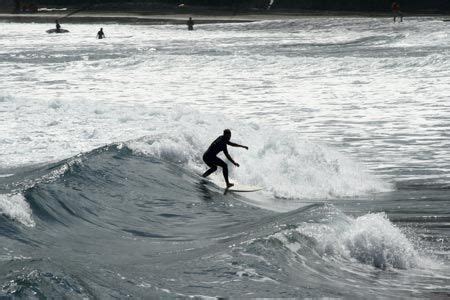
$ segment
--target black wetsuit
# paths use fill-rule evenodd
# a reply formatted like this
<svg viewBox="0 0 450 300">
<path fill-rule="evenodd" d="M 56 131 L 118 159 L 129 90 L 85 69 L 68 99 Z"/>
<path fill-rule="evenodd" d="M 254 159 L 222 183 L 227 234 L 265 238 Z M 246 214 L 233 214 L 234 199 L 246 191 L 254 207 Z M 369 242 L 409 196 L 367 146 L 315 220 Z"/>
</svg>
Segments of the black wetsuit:
<svg viewBox="0 0 450 300">
<path fill-rule="evenodd" d="M 221 167 L 225 170 L 227 170 L 227 164 L 221 159 L 217 157 L 218 154 L 223 151 L 226 156 L 228 157 L 229 155 L 227 149 L 227 144 L 228 142 L 224 136 L 222 135 L 217 138 L 210 146 L 204 154 L 203 157 L 204 162 L 212 169 L 216 170 L 218 165 L 219 166 Z"/>
<path fill-rule="evenodd" d="M 100 39 L 101 39 L 105 38 L 105 34 L 104 34 L 103 30 L 100 30 L 97 34 L 97 38 Z"/>
<path fill-rule="evenodd" d="M 229 154 L 227 149 L 227 145 L 234 147 L 240 147 L 244 148 L 248 150 L 248 147 L 234 143 L 230 141 L 231 136 L 231 132 L 228 130 L 224 130 L 224 135 L 218 137 L 210 146 L 204 154 L 203 157 L 204 162 L 211 168 L 201 176 L 206 178 L 211 174 L 216 171 L 218 166 L 222 167 L 223 175 L 227 185 L 227 189 L 234 185 L 229 182 L 228 175 L 228 168 L 226 163 L 221 159 L 216 156 L 223 151 L 228 160 L 234 164 L 235 166 L 239 167 L 239 164 L 234 161 Z"/>
<path fill-rule="evenodd" d="M 189 31 L 194 30 L 194 23 L 192 19 L 191 19 L 187 21 L 188 29 Z"/>
</svg>

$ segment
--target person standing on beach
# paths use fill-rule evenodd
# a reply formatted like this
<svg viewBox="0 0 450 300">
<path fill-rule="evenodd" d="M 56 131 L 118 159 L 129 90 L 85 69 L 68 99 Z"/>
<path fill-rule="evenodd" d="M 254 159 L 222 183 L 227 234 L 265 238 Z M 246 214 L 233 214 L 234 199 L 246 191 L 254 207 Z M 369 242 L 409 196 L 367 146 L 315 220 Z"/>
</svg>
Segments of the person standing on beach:
<svg viewBox="0 0 450 300">
<path fill-rule="evenodd" d="M 101 27 L 97 34 L 97 38 L 100 39 L 102 39 L 106 37 L 103 31 L 103 27 L 102 29 Z"/>
<path fill-rule="evenodd" d="M 189 20 L 187 22 L 188 30 L 190 31 L 194 30 L 194 23 L 191 16 L 190 18 L 189 16 Z"/>
<path fill-rule="evenodd" d="M 16 13 L 20 13 L 21 11 L 21 9 L 22 5 L 20 0 L 15 0 L 14 3 L 15 3 L 15 7 L 14 12 Z"/>
<path fill-rule="evenodd" d="M 228 173 L 228 168 L 226 163 L 221 159 L 216 156 L 223 151 L 228 160 L 232 162 L 235 166 L 239 167 L 239 164 L 234 161 L 229 154 L 227 149 L 227 145 L 234 147 L 239 147 L 244 148 L 248 150 L 248 147 L 234 143 L 230 141 L 231 137 L 231 132 L 228 128 L 223 131 L 223 135 L 219 136 L 216 140 L 215 139 L 204 154 L 203 157 L 203 161 L 207 164 L 209 169 L 201 176 L 205 178 L 211 174 L 216 171 L 218 166 L 222 167 L 223 174 L 227 187 L 227 189 L 235 185 L 229 182 Z"/>
<path fill-rule="evenodd" d="M 391 7 L 394 17 L 394 23 L 395 23 L 398 16 L 400 19 L 399 23 L 403 21 L 403 15 L 401 11 L 400 10 L 400 6 L 397 2 L 393 2 Z"/>
</svg>

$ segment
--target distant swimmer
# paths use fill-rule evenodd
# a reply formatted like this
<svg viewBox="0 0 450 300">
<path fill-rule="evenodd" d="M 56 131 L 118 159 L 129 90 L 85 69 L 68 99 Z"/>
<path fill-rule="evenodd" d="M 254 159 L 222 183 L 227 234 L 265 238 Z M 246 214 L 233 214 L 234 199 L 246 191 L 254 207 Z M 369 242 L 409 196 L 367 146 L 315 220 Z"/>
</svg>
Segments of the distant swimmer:
<svg viewBox="0 0 450 300">
<path fill-rule="evenodd" d="M 56 32 L 56 33 L 60 33 L 61 31 L 61 26 L 58 20 L 55 20 Z"/>
<path fill-rule="evenodd" d="M 244 148 L 248 150 L 249 147 L 230 142 L 231 136 L 231 132 L 229 129 L 225 129 L 222 136 L 220 136 L 212 143 L 204 154 L 203 157 L 204 162 L 211 168 L 201 176 L 207 177 L 211 174 L 216 171 L 218 166 L 222 167 L 223 175 L 228 189 L 235 184 L 230 183 L 228 177 L 228 168 L 226 163 L 221 159 L 216 156 L 223 151 L 228 160 L 232 162 L 235 166 L 239 167 L 239 164 L 234 161 L 229 154 L 227 150 L 227 145 L 234 147 L 240 147 Z"/>
<path fill-rule="evenodd" d="M 50 34 L 55 33 L 68 33 L 69 31 L 65 29 L 62 29 L 60 24 L 58 20 L 55 20 L 55 27 L 57 28 L 53 28 L 46 31 L 46 32 Z"/>
<path fill-rule="evenodd" d="M 187 22 L 188 30 L 190 31 L 194 30 L 194 20 L 193 22 L 192 17 L 189 17 L 189 20 Z"/>
<path fill-rule="evenodd" d="M 106 37 L 103 31 L 103 27 L 102 29 L 101 27 L 97 34 L 97 38 L 100 39 L 102 39 Z"/>
<path fill-rule="evenodd" d="M 394 17 L 394 22 L 396 22 L 397 17 L 401 19 L 400 20 L 399 22 L 402 22 L 403 20 L 403 14 L 400 10 L 400 6 L 397 2 L 393 2 L 391 7 Z"/>
</svg>

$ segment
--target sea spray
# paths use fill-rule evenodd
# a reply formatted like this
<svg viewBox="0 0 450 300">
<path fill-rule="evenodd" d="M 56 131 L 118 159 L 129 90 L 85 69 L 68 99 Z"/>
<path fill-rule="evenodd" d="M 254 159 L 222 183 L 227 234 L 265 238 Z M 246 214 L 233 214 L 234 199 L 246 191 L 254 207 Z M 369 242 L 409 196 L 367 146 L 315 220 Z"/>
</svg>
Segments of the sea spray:
<svg viewBox="0 0 450 300">
<path fill-rule="evenodd" d="M 371 213 L 355 218 L 346 216 L 339 221 L 333 222 L 329 224 L 304 224 L 298 227 L 297 231 L 302 234 L 314 239 L 316 242 L 316 250 L 321 254 L 335 257 L 339 257 L 349 260 L 353 260 L 379 268 L 384 269 L 388 268 L 407 269 L 419 266 L 421 261 L 419 253 L 400 228 L 391 223 L 384 213 Z"/>
<path fill-rule="evenodd" d="M 32 217 L 32 213 L 31 209 L 29 205 L 21 194 L 0 194 L 0 214 L 4 215 L 13 220 L 17 221 L 22 224 L 28 227 L 34 227 L 35 223 Z"/>
<path fill-rule="evenodd" d="M 391 190 L 391 185 L 377 178 L 355 160 L 340 153 L 332 147 L 306 139 L 299 134 L 265 127 L 250 123 L 228 119 L 222 115 L 206 115 L 194 110 L 183 107 L 175 107 L 174 112 L 166 116 L 168 125 L 164 132 L 130 141 L 126 143 L 135 153 L 156 157 L 173 163 L 185 165 L 200 174 L 204 171 L 206 167 L 202 160 L 202 155 L 212 141 L 218 136 L 222 134 L 223 129 L 230 127 L 232 131 L 231 140 L 250 147 L 248 151 L 239 148 L 227 147 L 231 155 L 240 164 L 240 168 L 231 168 L 231 177 L 240 183 L 261 186 L 278 197 L 287 198 L 297 198 L 326 199 L 336 197 L 345 197 Z"/>
</svg>

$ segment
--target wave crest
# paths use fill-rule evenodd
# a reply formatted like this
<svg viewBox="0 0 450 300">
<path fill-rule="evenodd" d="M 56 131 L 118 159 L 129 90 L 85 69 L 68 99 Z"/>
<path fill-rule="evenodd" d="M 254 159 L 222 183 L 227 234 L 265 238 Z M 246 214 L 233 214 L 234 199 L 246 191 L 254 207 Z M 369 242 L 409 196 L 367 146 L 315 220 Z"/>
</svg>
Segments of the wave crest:
<svg viewBox="0 0 450 300">
<path fill-rule="evenodd" d="M 419 253 L 401 230 L 389 221 L 387 217 L 384 213 L 371 213 L 359 217 L 355 219 L 347 217 L 345 222 L 334 223 L 332 226 L 328 224 L 306 224 L 296 229 L 300 233 L 314 239 L 316 243 L 316 249 L 320 254 L 352 260 L 379 268 L 384 269 L 388 268 L 407 269 L 419 266 L 421 261 Z"/>
<path fill-rule="evenodd" d="M 212 141 L 221 134 L 224 128 L 228 127 L 232 129 L 232 141 L 249 146 L 249 151 L 229 147 L 230 155 L 241 164 L 239 168 L 230 167 L 231 178 L 240 183 L 261 186 L 273 193 L 276 197 L 287 198 L 297 198 L 322 199 L 360 195 L 391 190 L 392 186 L 373 175 L 360 164 L 329 146 L 303 139 L 299 134 L 282 131 L 253 124 L 229 120 L 220 116 L 206 116 L 195 111 L 183 109 L 175 109 L 174 114 L 166 121 L 172 125 L 170 130 L 125 143 L 134 153 L 146 155 L 174 163 L 183 165 L 200 174 L 206 170 L 206 166 L 202 161 L 202 155 Z"/>
<path fill-rule="evenodd" d="M 15 220 L 28 227 L 34 227 L 35 223 L 32 217 L 32 213 L 31 209 L 29 205 L 21 194 L 14 194 L 10 195 L 6 194 L 0 194 L 0 214 L 4 215 L 13 220 Z"/>
</svg>

